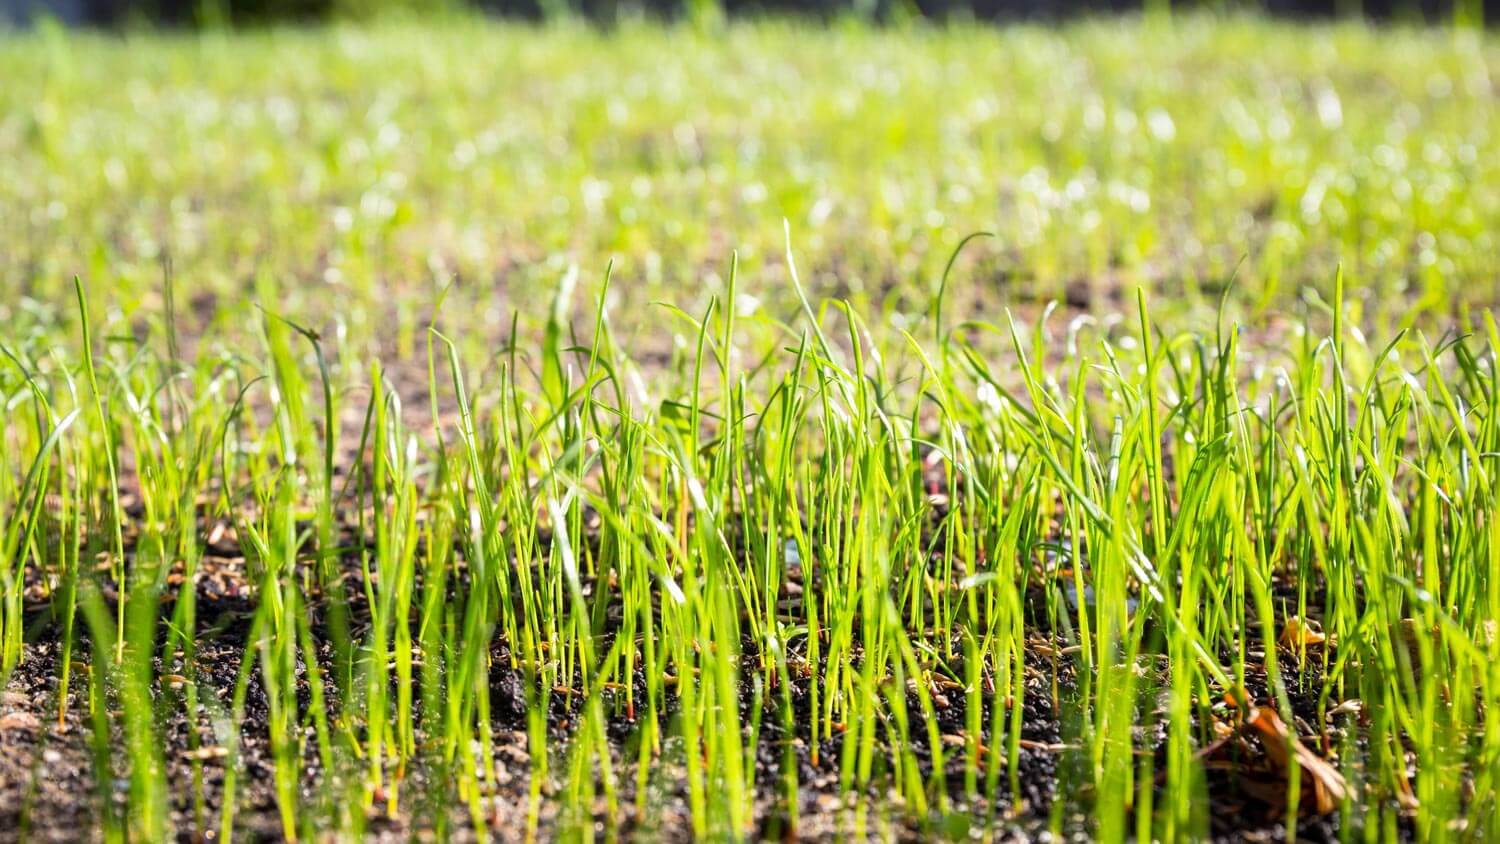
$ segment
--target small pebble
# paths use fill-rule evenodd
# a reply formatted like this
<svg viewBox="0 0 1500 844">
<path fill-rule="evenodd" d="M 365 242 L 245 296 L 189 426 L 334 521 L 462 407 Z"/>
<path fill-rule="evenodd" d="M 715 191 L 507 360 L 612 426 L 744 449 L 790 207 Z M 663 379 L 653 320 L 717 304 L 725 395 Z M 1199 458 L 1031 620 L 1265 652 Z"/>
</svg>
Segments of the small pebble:
<svg viewBox="0 0 1500 844">
<path fill-rule="evenodd" d="M 36 716 L 24 711 L 16 711 L 0 716 L 0 732 L 19 730 L 35 730 L 41 728 L 41 722 Z"/>
</svg>

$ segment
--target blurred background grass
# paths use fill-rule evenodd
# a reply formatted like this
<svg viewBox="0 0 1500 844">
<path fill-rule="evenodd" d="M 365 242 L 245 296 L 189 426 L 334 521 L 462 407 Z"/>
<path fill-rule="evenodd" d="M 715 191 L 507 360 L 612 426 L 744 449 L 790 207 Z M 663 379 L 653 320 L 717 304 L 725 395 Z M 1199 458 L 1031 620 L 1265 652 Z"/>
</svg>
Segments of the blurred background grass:
<svg viewBox="0 0 1500 844">
<path fill-rule="evenodd" d="M 42 318 L 78 272 L 127 315 L 157 297 L 168 255 L 204 329 L 214 314 L 231 330 L 250 299 L 270 300 L 313 321 L 333 315 L 355 339 L 411 338 L 450 281 L 456 312 L 501 331 L 514 309 L 541 314 L 558 276 L 575 264 L 590 279 L 615 260 L 616 294 L 627 308 L 661 297 L 691 307 L 721 288 L 732 250 L 739 250 L 748 311 L 790 312 L 781 260 L 784 218 L 814 292 L 842 295 L 902 325 L 926 309 L 936 277 L 958 239 L 981 229 L 997 234 L 964 254 L 954 301 L 961 309 L 1056 298 L 1090 310 L 1110 309 L 1142 283 L 1169 305 L 1214 307 L 1232 276 L 1235 304 L 1276 309 L 1328 284 L 1341 261 L 1366 319 L 1405 325 L 1429 312 L 1449 316 L 1495 301 L 1500 190 L 1496 88 L 1500 41 L 1478 30 L 1383 28 L 1356 22 L 1303 26 L 1243 16 L 1090 19 L 1057 27 L 803 25 L 782 21 L 738 22 L 706 27 L 639 22 L 604 30 L 571 20 L 537 27 L 472 17 L 239 33 L 81 33 L 46 27 L 0 40 L 0 244 L 4 244 L 2 320 Z"/>
<path fill-rule="evenodd" d="M 537 18 L 579 15 L 604 23 L 640 16 L 701 19 L 723 15 L 795 14 L 806 17 L 850 16 L 888 21 L 914 18 L 1057 19 L 1090 13 L 1186 11 L 1249 12 L 1306 17 L 1361 17 L 1408 22 L 1448 20 L 1471 24 L 1496 18 L 1497 0 L 1145 0 L 0 0 L 0 19 L 50 17 L 70 22 L 117 25 L 150 23 L 199 26 L 240 25 L 290 20 L 366 19 L 384 15 L 469 10 L 514 17 Z"/>
</svg>

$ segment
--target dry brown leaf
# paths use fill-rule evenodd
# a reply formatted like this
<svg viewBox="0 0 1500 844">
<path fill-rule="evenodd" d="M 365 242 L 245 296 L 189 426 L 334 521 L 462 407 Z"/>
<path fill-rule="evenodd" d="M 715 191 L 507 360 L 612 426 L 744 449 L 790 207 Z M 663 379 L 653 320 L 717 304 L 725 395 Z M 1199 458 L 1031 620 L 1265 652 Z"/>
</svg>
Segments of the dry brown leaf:
<svg viewBox="0 0 1500 844">
<path fill-rule="evenodd" d="M 1293 760 L 1288 751 L 1289 742 L 1297 765 L 1301 770 L 1304 789 L 1310 786 L 1318 815 L 1332 813 L 1350 794 L 1349 787 L 1340 772 L 1330 763 L 1318 755 L 1294 736 L 1276 711 L 1269 707 L 1254 707 L 1248 713 L 1245 724 L 1259 735 L 1268 755 L 1285 771 L 1289 771 Z"/>
<path fill-rule="evenodd" d="M 1326 642 L 1326 637 L 1318 627 L 1316 622 L 1303 619 L 1297 616 L 1291 616 L 1286 622 L 1279 640 L 1281 645 L 1290 648 L 1296 649 L 1312 645 L 1322 644 Z"/>
</svg>

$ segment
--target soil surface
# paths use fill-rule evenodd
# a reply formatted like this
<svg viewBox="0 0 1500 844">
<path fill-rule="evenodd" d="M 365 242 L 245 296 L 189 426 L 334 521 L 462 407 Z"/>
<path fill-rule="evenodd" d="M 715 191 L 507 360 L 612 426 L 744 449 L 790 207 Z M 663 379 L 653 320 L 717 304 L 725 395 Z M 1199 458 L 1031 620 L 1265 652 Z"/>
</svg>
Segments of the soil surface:
<svg viewBox="0 0 1500 844">
<path fill-rule="evenodd" d="M 1054 807 L 1060 788 L 1067 794 L 1071 739 L 1064 731 L 1078 686 L 1066 643 L 1045 634 L 1044 597 L 1033 593 L 1016 795 L 1003 774 L 997 792 L 966 799 L 960 749 L 945 748 L 951 811 L 922 825 L 904 815 L 899 797 L 885 782 L 856 797 L 839 794 L 840 736 L 822 741 L 815 765 L 807 726 L 811 719 L 807 661 L 794 641 L 789 649 L 791 695 L 797 729 L 787 732 L 767 694 L 756 761 L 755 815 L 761 839 L 831 840 L 856 828 L 881 839 L 963 838 L 982 830 L 1003 840 L 1046 840 L 1057 827 L 1082 840 L 1086 822 L 1077 799 Z M 58 688 L 63 647 L 41 603 L 33 602 L 33 635 L 0 698 L 0 840 L 78 841 L 95 837 L 102 794 L 123 807 L 127 794 L 123 770 L 102 790 L 95 777 L 88 711 L 88 636 L 81 633 L 74 647 L 70 689 Z M 170 786 L 172 824 L 182 840 L 213 840 L 219 827 L 226 765 L 232 764 L 219 736 L 232 699 L 254 604 L 243 553 L 221 523 L 203 523 L 204 555 L 196 582 L 199 620 L 193 664 L 157 665 L 155 694 Z M 636 794 L 637 731 L 617 691 L 604 697 L 620 815 L 609 821 L 602 798 L 594 808 L 596 828 L 652 839 L 688 840 L 691 827 L 680 748 L 669 739 L 652 767 L 648 795 Z M 1284 840 L 1285 779 L 1253 734 L 1233 732 L 1204 752 L 1213 833 L 1223 841 Z M 527 830 L 532 764 L 527 738 L 526 682 L 498 638 L 492 645 L 491 692 L 495 781 L 481 822 L 503 841 L 520 838 Z M 381 802 L 366 811 L 370 839 L 474 838 L 469 807 L 451 793 L 440 764 L 418 762 L 402 783 L 394 812 Z M 234 820 L 236 833 L 255 841 L 280 839 L 265 693 L 257 672 L 251 672 L 239 747 L 240 778 Z M 1299 728 L 1305 737 L 1317 734 L 1316 660 L 1309 658 L 1306 673 L 1292 672 L 1287 687 Z M 961 690 L 931 688 L 943 743 L 962 749 L 966 712 Z M 553 693 L 548 714 L 552 743 L 571 734 L 579 700 Z M 559 831 L 558 800 L 547 799 L 559 784 L 543 782 L 536 827 L 543 841 Z M 1337 840 L 1336 815 L 1303 817 L 1296 832 L 1302 840 Z M 795 828 L 784 798 L 785 764 L 794 764 L 799 785 Z M 309 794 L 324 776 L 309 740 L 303 775 Z M 195 682 L 200 703 L 196 720 L 185 715 L 183 685 Z M 1259 703 L 1271 700 L 1264 676 L 1251 676 L 1248 692 Z M 932 754 L 920 729 L 913 735 L 920 763 L 930 772 Z M 750 678 L 758 669 L 754 644 L 746 641 L 742 677 Z M 363 611 L 359 594 L 351 589 L 349 599 L 357 630 Z M 747 682 L 741 704 L 747 724 L 755 702 Z M 1164 724 L 1165 713 L 1142 713 L 1141 724 Z M 1297 665 L 1295 654 L 1282 654 L 1284 672 Z M 996 697 L 986 693 L 984 724 Z M 1143 727 L 1160 733 L 1155 744 L 1164 746 L 1164 727 Z M 907 705 L 921 706 L 913 688 Z M 322 618 L 314 609 L 315 634 Z"/>
</svg>

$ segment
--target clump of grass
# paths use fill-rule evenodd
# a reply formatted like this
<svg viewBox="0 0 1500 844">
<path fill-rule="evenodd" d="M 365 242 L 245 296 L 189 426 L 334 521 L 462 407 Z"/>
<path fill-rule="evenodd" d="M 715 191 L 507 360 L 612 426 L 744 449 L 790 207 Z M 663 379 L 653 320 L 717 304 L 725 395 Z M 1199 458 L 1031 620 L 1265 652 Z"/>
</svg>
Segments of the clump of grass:
<svg viewBox="0 0 1500 844">
<path fill-rule="evenodd" d="M 1267 367 L 1242 368 L 1272 342 L 1224 319 L 1210 334 L 1162 332 L 1141 293 L 1135 328 L 1073 324 L 1073 357 L 1053 366 L 1046 320 L 944 321 L 934 304 L 935 344 L 905 333 L 891 346 L 848 304 L 807 299 L 789 250 L 787 267 L 804 312 L 797 324 L 740 321 L 735 281 L 697 317 L 672 309 L 689 342 L 651 377 L 614 337 L 602 282 L 586 341 L 573 340 L 566 281 L 533 362 L 515 345 L 477 380 L 460 363 L 465 347 L 433 326 L 428 384 L 434 429 L 428 440 L 407 429 L 400 392 L 377 361 L 363 377 L 329 364 L 320 334 L 268 314 L 264 358 L 202 364 L 149 350 L 61 353 L 47 376 L 10 353 L 32 423 L 12 428 L 9 455 L 30 455 L 26 481 L 8 492 L 7 669 L 19 658 L 20 596 L 28 582 L 68 584 L 45 595 L 59 620 L 82 608 L 94 656 L 88 676 L 97 760 L 128 770 L 129 813 L 100 815 L 120 835 L 164 835 L 172 790 L 158 737 L 167 710 L 228 714 L 218 823 L 208 818 L 202 754 L 194 754 L 191 828 L 234 834 L 246 739 L 265 736 L 282 836 L 358 835 L 375 815 L 401 819 L 408 776 L 459 801 L 476 831 L 489 829 L 506 763 L 496 758 L 494 671 L 521 676 L 529 769 L 525 829 L 592 830 L 596 821 L 652 824 L 648 793 L 678 783 L 694 835 L 744 837 L 759 827 L 759 794 L 794 828 L 803 809 L 799 765 L 825 772 L 848 802 L 839 822 L 859 834 L 893 822 L 868 799 L 885 789 L 899 796 L 901 821 L 936 832 L 955 818 L 998 825 L 1023 814 L 1029 704 L 1047 706 L 1067 730 L 1057 800 L 1086 807 L 1101 839 L 1205 835 L 1206 753 L 1248 730 L 1282 766 L 1286 828 L 1313 812 L 1336 812 L 1348 830 L 1488 828 L 1495 590 L 1488 575 L 1496 501 L 1488 456 L 1500 450 L 1494 415 L 1496 327 L 1431 343 L 1416 330 L 1374 347 L 1349 325 L 1342 276 Z M 228 516 L 243 550 L 254 604 L 236 685 L 216 693 L 195 677 L 195 573 L 206 518 Z M 340 397 L 356 385 L 367 394 L 347 463 L 337 455 Z M 96 569 L 77 565 L 97 539 L 97 525 L 127 550 Z M 61 498 L 61 539 L 45 536 L 42 497 Z M 251 687 L 265 700 L 265 722 L 246 721 Z M 1008 353 L 982 351 L 983 337 L 1008 338 Z M 785 745 L 763 755 L 768 723 Z M 58 391 L 78 372 L 89 392 Z M 113 488 L 109 465 L 134 467 Z M 611 736 L 624 723 L 636 752 Z M 310 341 L 298 356 L 288 330 Z"/>
</svg>

